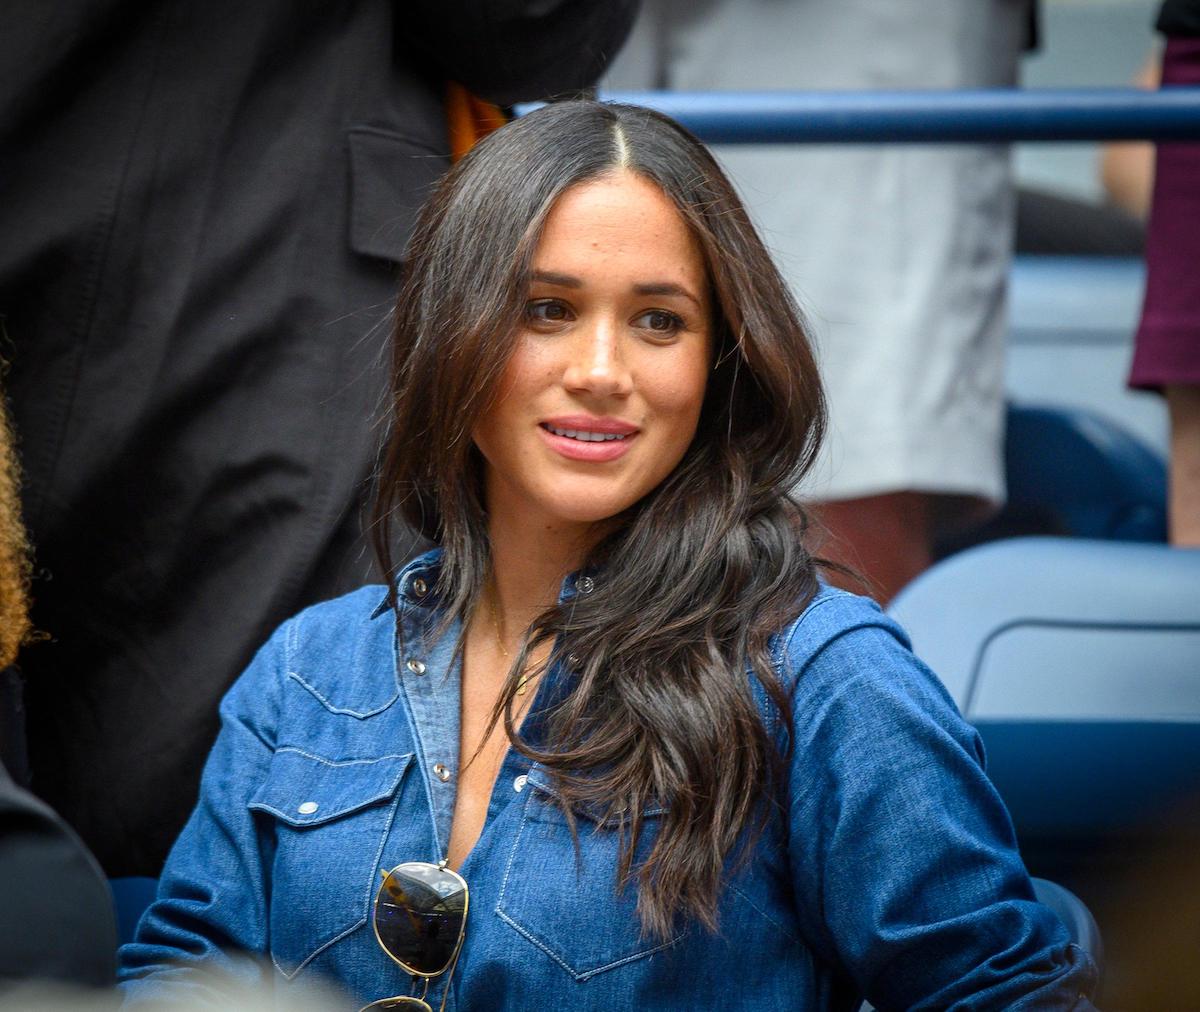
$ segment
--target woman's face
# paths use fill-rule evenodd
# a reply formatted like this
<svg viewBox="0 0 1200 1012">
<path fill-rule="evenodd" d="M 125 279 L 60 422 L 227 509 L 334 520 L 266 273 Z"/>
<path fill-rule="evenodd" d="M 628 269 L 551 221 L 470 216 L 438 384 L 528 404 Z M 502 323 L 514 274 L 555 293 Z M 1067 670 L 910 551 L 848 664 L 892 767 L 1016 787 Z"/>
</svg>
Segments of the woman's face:
<svg viewBox="0 0 1200 1012">
<path fill-rule="evenodd" d="M 695 435 L 709 371 L 712 341 L 706 270 L 698 245 L 671 202 L 655 185 L 630 172 L 621 171 L 567 189 L 551 209 L 532 261 L 526 311 L 498 394 L 473 431 L 474 440 L 485 459 L 485 488 L 490 515 L 520 517 L 550 527 L 587 527 L 622 512 L 657 486 L 680 461 Z"/>
</svg>

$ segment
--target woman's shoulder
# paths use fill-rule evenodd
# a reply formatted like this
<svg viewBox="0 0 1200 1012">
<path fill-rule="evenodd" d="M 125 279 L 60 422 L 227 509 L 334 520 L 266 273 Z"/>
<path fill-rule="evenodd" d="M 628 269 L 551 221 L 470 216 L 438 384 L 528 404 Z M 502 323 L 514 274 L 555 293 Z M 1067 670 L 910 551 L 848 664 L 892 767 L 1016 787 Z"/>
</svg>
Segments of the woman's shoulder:
<svg viewBox="0 0 1200 1012">
<path fill-rule="evenodd" d="M 291 692 L 298 689 L 336 713 L 365 714 L 386 704 L 394 694 L 395 684 L 393 649 L 395 623 L 384 585 L 368 585 L 339 597 L 309 606 L 282 623 L 260 649 L 223 701 L 223 710 L 230 713 L 275 710 L 284 705 Z"/>
<path fill-rule="evenodd" d="M 395 612 L 385 584 L 370 584 L 335 598 L 309 606 L 292 617 L 275 634 L 285 639 L 289 654 L 334 651 L 346 658 L 358 657 L 362 643 L 386 642 L 390 646 L 395 634 Z M 441 549 L 434 549 L 411 559 L 394 578 L 399 606 L 426 606 L 420 610 L 437 611 L 436 583 L 441 563 Z"/>
<path fill-rule="evenodd" d="M 231 714 L 252 712 L 281 713 L 316 700 L 327 713 L 364 718 L 388 711 L 401 696 L 396 667 L 397 644 L 418 639 L 432 650 L 443 635 L 437 585 L 441 559 L 441 550 L 435 549 L 409 561 L 396 576 L 394 599 L 385 585 L 373 584 L 307 607 L 282 623 L 265 643 L 225 698 L 222 711 Z"/>
<path fill-rule="evenodd" d="M 383 584 L 370 584 L 336 597 L 309 606 L 294 615 L 281 627 L 291 643 L 298 645 L 304 641 L 343 640 L 361 636 L 364 630 L 378 624 L 389 625 L 388 617 L 392 614 L 386 588 Z"/>
<path fill-rule="evenodd" d="M 911 642 L 903 627 L 873 600 L 822 584 L 818 592 L 776 639 L 776 657 L 779 674 L 798 697 L 817 695 L 827 698 L 835 694 L 918 699 L 941 710 L 951 702 L 940 680 L 912 651 Z"/>
<path fill-rule="evenodd" d="M 907 650 L 911 646 L 908 636 L 897 622 L 886 614 L 875 600 L 821 583 L 816 593 L 793 620 L 777 636 L 777 656 L 788 670 L 798 671 L 833 643 L 856 631 L 871 630 L 867 638 L 890 637 Z"/>
</svg>

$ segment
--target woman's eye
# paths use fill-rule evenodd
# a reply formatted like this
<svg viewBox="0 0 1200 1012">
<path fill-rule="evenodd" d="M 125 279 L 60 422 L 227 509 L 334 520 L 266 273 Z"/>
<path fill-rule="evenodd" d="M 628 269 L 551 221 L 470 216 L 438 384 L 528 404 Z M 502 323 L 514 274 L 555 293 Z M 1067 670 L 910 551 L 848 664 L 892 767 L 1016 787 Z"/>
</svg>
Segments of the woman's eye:
<svg viewBox="0 0 1200 1012">
<path fill-rule="evenodd" d="M 668 311 L 660 310 L 652 310 L 641 314 L 634 323 L 658 334 L 672 334 L 684 328 L 683 320 L 677 315 Z"/>
<path fill-rule="evenodd" d="M 568 320 L 570 315 L 566 306 L 555 300 L 530 301 L 526 307 L 526 317 L 533 322 L 550 323 L 556 323 Z"/>
</svg>

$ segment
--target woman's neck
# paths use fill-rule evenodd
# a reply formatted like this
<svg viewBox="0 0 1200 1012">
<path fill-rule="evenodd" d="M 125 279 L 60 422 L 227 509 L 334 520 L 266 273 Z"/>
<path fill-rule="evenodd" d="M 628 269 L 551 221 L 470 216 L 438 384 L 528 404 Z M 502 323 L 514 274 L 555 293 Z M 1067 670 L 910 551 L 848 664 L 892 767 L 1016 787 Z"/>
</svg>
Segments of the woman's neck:
<svg viewBox="0 0 1200 1012">
<path fill-rule="evenodd" d="M 587 528 L 576 525 L 549 525 L 520 516 L 493 514 L 489 522 L 492 570 L 492 585 L 489 589 L 507 634 L 516 639 L 540 613 L 557 602 L 563 578 L 581 565 L 596 536 Z"/>
</svg>

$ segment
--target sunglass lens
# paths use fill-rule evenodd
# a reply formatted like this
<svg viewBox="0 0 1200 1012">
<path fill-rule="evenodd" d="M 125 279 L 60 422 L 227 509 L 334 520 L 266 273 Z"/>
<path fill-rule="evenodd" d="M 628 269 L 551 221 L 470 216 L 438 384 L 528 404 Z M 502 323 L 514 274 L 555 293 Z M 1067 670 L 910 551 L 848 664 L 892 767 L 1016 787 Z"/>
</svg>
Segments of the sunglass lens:
<svg viewBox="0 0 1200 1012">
<path fill-rule="evenodd" d="M 467 891 L 464 881 L 453 872 L 421 861 L 399 865 L 389 873 L 380 888 L 375 908 L 375 930 L 382 945 L 395 959 L 414 972 L 426 975 L 435 975 L 447 969 L 454 957 L 464 928 L 467 905 Z"/>
<path fill-rule="evenodd" d="M 432 1012 L 431 1006 L 423 1000 L 413 997 L 394 997 L 373 1002 L 359 1011 L 362 1012 L 411 1012 Z"/>
</svg>

